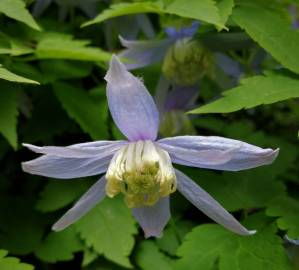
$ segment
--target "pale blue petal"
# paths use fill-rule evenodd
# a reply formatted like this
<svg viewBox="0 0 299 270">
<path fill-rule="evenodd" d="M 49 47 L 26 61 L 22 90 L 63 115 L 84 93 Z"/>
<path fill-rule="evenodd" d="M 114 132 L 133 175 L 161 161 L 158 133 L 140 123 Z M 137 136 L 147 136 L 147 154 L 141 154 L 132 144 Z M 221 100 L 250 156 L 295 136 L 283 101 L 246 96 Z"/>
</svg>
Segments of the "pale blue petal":
<svg viewBox="0 0 299 270">
<path fill-rule="evenodd" d="M 141 41 L 129 41 L 119 36 L 121 42 L 123 46 L 128 48 L 118 55 L 120 57 L 126 59 L 127 62 L 125 63 L 126 67 L 130 70 L 143 67 L 148 66 L 154 63 L 161 61 L 165 55 L 168 49 L 174 42 L 172 39 L 157 40 Z"/>
<path fill-rule="evenodd" d="M 135 218 L 143 230 L 146 238 L 151 237 L 158 237 L 158 238 L 162 236 L 163 230 L 170 218 L 171 214 L 170 215 L 169 196 L 161 199 L 153 206 L 146 206 L 132 209 L 132 212 Z"/>
<path fill-rule="evenodd" d="M 42 147 L 23 143 L 22 145 L 26 147 L 32 151 L 37 153 L 68 158 L 93 158 L 96 156 L 99 158 L 104 157 L 118 150 L 129 142 L 123 141 L 100 141 L 98 142 L 84 143 L 80 144 L 76 144 L 65 147 L 50 146 L 46 146 Z"/>
<path fill-rule="evenodd" d="M 78 220 L 88 212 L 97 204 L 102 200 L 104 199 L 105 195 L 106 195 L 105 190 L 106 181 L 105 176 L 103 176 L 77 201 L 74 206 L 70 209 L 52 226 L 52 230 L 56 231 L 60 231 L 64 229 L 74 223 Z"/>
<path fill-rule="evenodd" d="M 127 71 L 125 66 L 120 62 L 116 56 L 113 56 L 110 65 L 109 69 L 105 77 L 107 84 L 107 95 L 110 112 L 116 124 L 120 130 L 130 141 L 147 140 L 155 140 L 157 136 L 159 123 L 159 114 L 153 99 L 140 79 L 137 78 Z"/>
<path fill-rule="evenodd" d="M 177 188 L 182 195 L 191 202 L 194 206 L 200 210 L 209 217 L 216 222 L 233 232 L 242 235 L 252 235 L 257 231 L 249 231 L 244 227 L 228 212 L 215 200 L 205 191 L 201 188 L 192 180 L 180 171 L 176 170 L 175 169 L 177 178 Z"/>
<path fill-rule="evenodd" d="M 69 179 L 89 176 L 96 175 L 106 172 L 107 169 L 114 153 L 108 154 L 104 157 L 82 158 L 69 158 L 61 157 L 50 155 L 45 155 L 30 161 L 24 162 L 22 163 L 22 167 L 23 171 L 31 174 L 38 175 L 60 179 Z"/>
<path fill-rule="evenodd" d="M 173 162 L 178 164 L 195 167 L 219 170 L 236 171 L 248 169 L 272 163 L 278 155 L 279 149 L 273 150 L 268 148 L 264 149 L 241 141 L 213 136 L 179 136 L 176 137 L 159 140 L 158 143 L 161 147 L 169 153 Z"/>
</svg>

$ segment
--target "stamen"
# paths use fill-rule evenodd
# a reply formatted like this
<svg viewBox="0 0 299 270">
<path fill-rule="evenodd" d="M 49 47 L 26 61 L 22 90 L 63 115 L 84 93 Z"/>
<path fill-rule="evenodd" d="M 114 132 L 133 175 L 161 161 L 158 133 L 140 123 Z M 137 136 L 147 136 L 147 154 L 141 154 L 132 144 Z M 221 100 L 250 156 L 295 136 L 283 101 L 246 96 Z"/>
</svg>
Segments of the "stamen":
<svg viewBox="0 0 299 270">
<path fill-rule="evenodd" d="M 175 191 L 176 187 L 176 177 L 168 153 L 157 146 L 151 141 L 137 141 L 129 144 L 116 153 L 112 159 L 106 174 L 107 183 L 106 188 L 106 192 L 109 197 L 113 197 L 121 192 L 125 195 L 125 201 L 129 207 L 138 207 L 146 205 L 153 205 L 158 201 L 160 197 L 164 197 Z"/>
</svg>

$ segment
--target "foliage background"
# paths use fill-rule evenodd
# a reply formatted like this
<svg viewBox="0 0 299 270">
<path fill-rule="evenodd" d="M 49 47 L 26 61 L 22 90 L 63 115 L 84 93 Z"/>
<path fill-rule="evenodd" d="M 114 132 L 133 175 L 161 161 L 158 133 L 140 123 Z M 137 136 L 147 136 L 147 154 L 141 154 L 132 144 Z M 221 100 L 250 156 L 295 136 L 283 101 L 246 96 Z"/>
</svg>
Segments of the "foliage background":
<svg viewBox="0 0 299 270">
<path fill-rule="evenodd" d="M 90 20 L 78 5 L 79 1 L 64 1 L 53 1 L 40 17 L 32 18 L 34 1 L 12 0 L 0 0 L 0 225 L 0 270 L 61 269 L 107 270 L 135 268 L 145 270 L 152 269 L 175 270 L 190 269 L 219 270 L 272 270 L 299 269 L 299 247 L 285 240 L 285 235 L 292 239 L 299 239 L 299 207 L 298 134 L 299 111 L 298 101 L 299 93 L 299 43 L 297 1 L 243 0 L 171 0 L 144 2 L 140 1 L 96 1 L 95 19 Z M 101 139 L 117 139 L 121 136 L 113 124 L 107 108 L 104 77 L 110 55 L 123 49 L 118 40 L 121 24 L 146 11 L 159 39 L 165 36 L 163 29 L 167 23 L 189 20 L 198 20 L 202 23 L 195 38 L 211 51 L 224 53 L 240 65 L 242 74 L 235 84 L 231 84 L 232 78 L 224 73 L 203 77 L 198 88 L 199 96 L 192 114 L 188 115 L 189 131 L 199 134 L 216 135 L 239 139 L 265 147 L 281 148 L 280 155 L 273 165 L 242 172 L 225 173 L 196 169 L 181 168 L 220 202 L 249 228 L 258 228 L 258 233 L 251 237 L 239 237 L 215 224 L 192 206 L 178 194 L 171 196 L 172 218 L 161 239 L 144 239 L 143 235 L 121 199 L 106 199 L 78 222 L 66 230 L 58 233 L 50 232 L 50 226 L 97 179 L 93 178 L 61 181 L 23 174 L 19 163 L 35 156 L 22 148 L 22 142 L 44 145 L 63 145 Z M 161 72 L 161 63 L 137 70 L 135 74 L 143 77 L 144 82 L 153 94 Z M 136 39 L 147 39 L 140 30 Z"/>
</svg>

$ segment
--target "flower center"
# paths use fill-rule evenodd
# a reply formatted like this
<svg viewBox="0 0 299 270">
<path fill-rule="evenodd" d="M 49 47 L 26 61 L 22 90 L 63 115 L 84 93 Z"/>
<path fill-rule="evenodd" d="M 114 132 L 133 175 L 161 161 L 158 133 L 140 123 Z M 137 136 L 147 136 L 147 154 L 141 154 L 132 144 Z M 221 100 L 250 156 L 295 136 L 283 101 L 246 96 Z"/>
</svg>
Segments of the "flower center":
<svg viewBox="0 0 299 270">
<path fill-rule="evenodd" d="M 157 146 L 152 141 L 145 141 L 132 142 L 121 149 L 113 156 L 106 174 L 107 183 L 106 186 L 106 193 L 108 197 L 113 197 L 121 192 L 125 195 L 125 200 L 129 208 L 147 205 L 153 205 L 158 201 L 160 197 L 165 197 L 176 190 L 176 176 L 168 153 Z"/>
</svg>

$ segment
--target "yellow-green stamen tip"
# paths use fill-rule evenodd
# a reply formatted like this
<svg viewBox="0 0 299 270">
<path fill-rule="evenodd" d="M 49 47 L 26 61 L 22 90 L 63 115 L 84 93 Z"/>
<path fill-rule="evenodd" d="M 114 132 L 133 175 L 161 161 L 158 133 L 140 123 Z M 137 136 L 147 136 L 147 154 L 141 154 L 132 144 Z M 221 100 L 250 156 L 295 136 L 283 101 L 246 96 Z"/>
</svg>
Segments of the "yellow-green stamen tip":
<svg viewBox="0 0 299 270">
<path fill-rule="evenodd" d="M 124 147 L 115 154 L 110 163 L 106 176 L 107 181 L 106 190 L 107 196 L 112 197 L 121 192 L 125 195 L 125 200 L 129 208 L 149 205 L 153 205 L 158 201 L 160 197 L 165 197 L 176 190 L 176 177 L 168 153 L 160 148 L 151 141 L 140 141 L 136 142 L 133 142 Z"/>
</svg>

